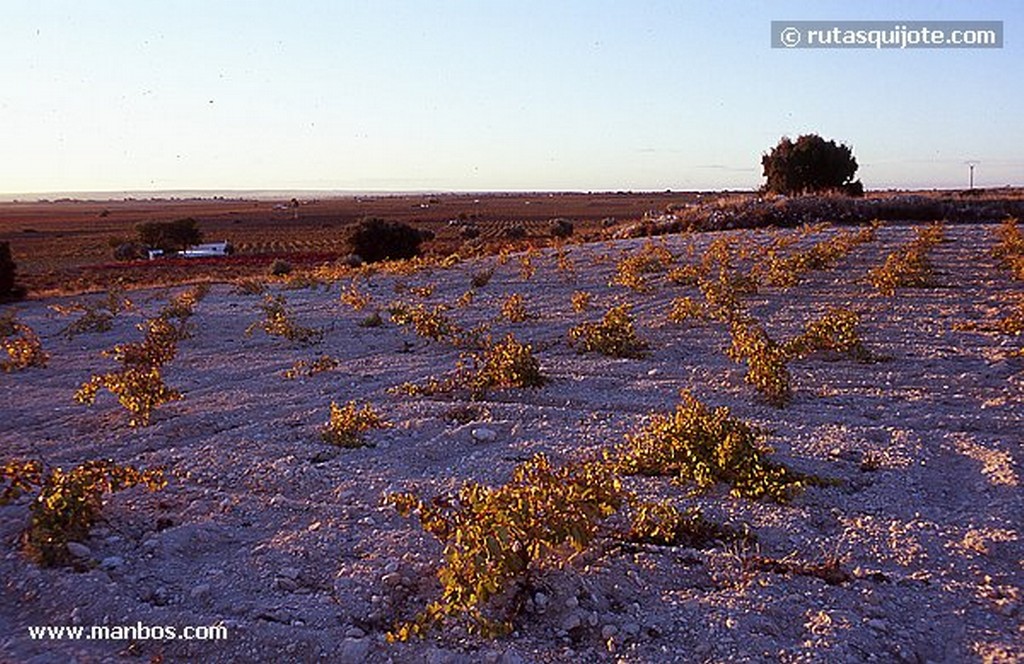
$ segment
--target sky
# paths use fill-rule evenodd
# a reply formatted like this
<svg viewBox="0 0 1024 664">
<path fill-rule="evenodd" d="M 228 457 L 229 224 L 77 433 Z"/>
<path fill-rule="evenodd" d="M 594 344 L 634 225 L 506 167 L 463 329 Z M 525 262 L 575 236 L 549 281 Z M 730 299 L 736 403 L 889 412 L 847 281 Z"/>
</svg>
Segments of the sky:
<svg viewBox="0 0 1024 664">
<path fill-rule="evenodd" d="M 1024 30 L 1024 4 L 1014 0 L 966 2 L 828 2 L 528 0 L 246 0 L 86 1 L 4 0 L 0 14 L 0 193 L 153 190 L 290 190 L 473 191 L 754 189 L 764 182 L 759 159 L 783 137 L 814 133 L 851 146 L 867 189 L 966 187 L 969 161 L 975 161 L 976 186 L 1024 185 Z M 889 20 L 1003 20 L 1003 49 L 791 50 L 770 48 L 771 20 Z"/>
</svg>

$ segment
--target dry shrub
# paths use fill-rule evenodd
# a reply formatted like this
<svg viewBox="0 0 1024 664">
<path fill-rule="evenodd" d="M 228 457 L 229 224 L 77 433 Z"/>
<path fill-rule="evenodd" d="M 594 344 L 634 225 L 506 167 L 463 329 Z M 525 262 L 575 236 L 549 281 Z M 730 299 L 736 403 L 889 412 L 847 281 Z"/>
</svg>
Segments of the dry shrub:
<svg viewBox="0 0 1024 664">
<path fill-rule="evenodd" d="M 49 360 L 49 355 L 43 348 L 41 340 L 31 327 L 17 321 L 13 311 L 0 316 L 0 346 L 7 355 L 7 359 L 0 360 L 0 370 L 6 373 L 18 371 L 29 368 L 42 368 L 46 366 Z"/>
<path fill-rule="evenodd" d="M 367 445 L 364 435 L 367 431 L 385 428 L 392 426 L 369 404 L 365 404 L 360 407 L 355 401 L 349 401 L 343 407 L 332 401 L 330 408 L 330 416 L 328 421 L 321 429 L 321 439 L 325 442 L 336 446 L 348 448 L 362 447 Z"/>
<path fill-rule="evenodd" d="M 103 355 L 120 363 L 120 369 L 103 374 L 95 374 L 76 391 L 74 399 L 81 404 L 92 405 L 101 389 L 106 389 L 118 398 L 119 403 L 130 413 L 129 426 L 148 426 L 154 409 L 161 405 L 184 398 L 181 393 L 165 384 L 161 368 L 176 357 L 178 341 L 191 337 L 189 321 L 195 306 L 210 289 L 203 283 L 171 299 L 158 316 L 145 321 L 137 327 L 146 333 L 142 341 L 115 345 L 111 351 L 104 351 Z"/>
<path fill-rule="evenodd" d="M 477 400 L 485 398 L 490 391 L 520 388 L 540 388 L 550 380 L 542 372 L 539 362 L 533 354 L 532 346 L 519 341 L 510 333 L 499 343 L 486 342 L 482 352 L 464 354 L 453 374 L 443 378 L 432 378 L 421 384 L 406 383 L 392 389 L 393 393 L 415 396 L 425 396 L 462 391 L 466 391 L 471 399 Z"/>
<path fill-rule="evenodd" d="M 730 324 L 731 346 L 727 352 L 730 358 L 737 362 L 744 361 L 747 366 L 745 380 L 761 393 L 771 405 L 781 408 L 788 403 L 792 395 L 790 374 L 787 367 L 788 356 L 783 346 L 774 341 L 757 321 L 736 319 Z"/>
<path fill-rule="evenodd" d="M 803 333 L 789 340 L 783 344 L 784 351 L 788 357 L 805 357 L 813 353 L 822 352 L 847 356 L 862 362 L 871 361 L 873 357 L 864 344 L 858 330 L 860 319 L 854 311 L 839 307 L 831 307 L 818 319 L 808 322 Z"/>
<path fill-rule="evenodd" d="M 995 234 L 998 244 L 993 250 L 993 254 L 1003 266 L 1010 270 L 1014 279 L 1024 280 L 1024 233 L 1019 229 L 1017 218 L 1009 217 L 996 229 Z"/>
<path fill-rule="evenodd" d="M 624 286 L 638 292 L 647 292 L 650 288 L 645 275 L 667 271 L 674 259 L 671 253 L 663 244 L 647 241 L 637 252 L 622 259 L 616 264 L 616 273 L 610 284 Z"/>
<path fill-rule="evenodd" d="M 673 414 L 655 414 L 639 431 L 627 435 L 626 443 L 613 457 L 616 468 L 623 473 L 650 476 L 672 476 L 681 482 L 694 484 L 702 490 L 719 483 L 729 484 L 732 495 L 753 498 L 766 497 L 783 503 L 814 480 L 768 459 L 762 445 L 763 435 L 754 427 L 732 416 L 726 407 L 708 408 L 687 391 L 682 391 L 680 403 Z"/>
<path fill-rule="evenodd" d="M 692 321 L 703 322 L 711 319 L 705 304 L 699 302 L 688 296 L 683 297 L 676 298 L 671 302 L 669 311 L 667 317 L 670 322 L 681 323 Z"/>
<path fill-rule="evenodd" d="M 526 308 L 523 296 L 517 293 L 511 293 L 503 302 L 501 306 L 501 317 L 509 322 L 514 323 L 524 322 L 530 318 Z"/>
<path fill-rule="evenodd" d="M 284 378 L 291 380 L 303 377 L 312 377 L 318 374 L 334 370 L 340 365 L 340 361 L 330 355 L 324 354 L 313 360 L 305 360 L 301 359 L 294 362 L 292 367 L 284 372 Z"/>
<path fill-rule="evenodd" d="M 146 486 L 151 492 L 161 489 L 166 485 L 162 469 L 140 470 L 130 466 L 120 466 L 106 459 L 86 462 L 68 471 L 56 467 L 43 476 L 43 465 L 40 461 L 9 462 L 0 467 L 0 505 L 5 505 L 23 493 L 38 490 L 36 497 L 30 504 L 31 522 L 20 538 L 24 551 L 33 560 L 42 566 L 55 566 L 71 562 L 72 558 L 67 548 L 69 542 L 86 540 L 91 526 L 100 518 L 105 495 L 138 485 Z"/>
<path fill-rule="evenodd" d="M 287 308 L 287 303 L 284 296 L 267 294 L 259 308 L 263 311 L 263 318 L 254 322 L 248 326 L 245 332 L 245 336 L 251 336 L 255 330 L 260 330 L 270 336 L 278 336 L 294 342 L 306 345 L 318 343 L 323 338 L 323 330 L 299 325 L 292 320 L 291 315 Z"/>
<path fill-rule="evenodd" d="M 585 323 L 571 328 L 568 333 L 569 343 L 579 352 L 597 352 L 611 357 L 628 358 L 642 358 L 648 355 L 649 344 L 636 333 L 629 304 L 622 304 L 610 308 L 599 323 Z"/>
<path fill-rule="evenodd" d="M 574 291 L 571 296 L 571 305 L 574 312 L 580 313 L 586 311 L 591 305 L 592 296 L 591 293 L 583 291 Z"/>
<path fill-rule="evenodd" d="M 882 294 L 888 296 L 894 295 L 897 288 L 926 288 L 935 286 L 934 272 L 929 257 L 930 250 L 943 240 L 943 226 L 937 223 L 915 229 L 915 239 L 886 256 L 884 264 L 869 271 L 868 278 L 871 284 Z"/>
<path fill-rule="evenodd" d="M 394 302 L 388 307 L 393 322 L 400 326 L 406 326 L 411 325 L 417 335 L 437 341 L 447 341 L 458 344 L 463 331 L 447 314 L 448 306 L 441 304 L 437 305 L 430 309 L 422 304 L 411 305 L 403 302 Z"/>
<path fill-rule="evenodd" d="M 530 575 L 545 567 L 562 565 L 568 557 L 589 547 L 604 519 L 618 510 L 625 497 L 618 480 L 604 465 L 576 463 L 556 466 L 540 453 L 515 468 L 510 481 L 496 488 L 468 482 L 454 496 L 437 496 L 427 501 L 412 493 L 389 494 L 384 500 L 406 517 L 416 514 L 424 530 L 439 539 L 443 546 L 443 562 L 437 573 L 442 593 L 410 621 L 400 623 L 387 635 L 390 641 L 424 636 L 431 629 L 443 628 L 454 622 L 464 622 L 472 633 L 491 638 L 508 633 L 521 605 L 518 595 L 528 588 Z"/>
<path fill-rule="evenodd" d="M 350 307 L 355 311 L 361 311 L 371 303 L 373 299 L 369 293 L 360 290 L 358 280 L 354 278 L 340 296 L 340 301 L 344 304 Z"/>
</svg>

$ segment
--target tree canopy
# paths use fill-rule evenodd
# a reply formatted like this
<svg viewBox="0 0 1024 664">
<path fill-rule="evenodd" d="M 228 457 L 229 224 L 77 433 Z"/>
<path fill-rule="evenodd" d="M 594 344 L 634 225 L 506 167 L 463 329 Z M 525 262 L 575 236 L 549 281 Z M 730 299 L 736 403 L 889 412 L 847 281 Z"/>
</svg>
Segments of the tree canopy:
<svg viewBox="0 0 1024 664">
<path fill-rule="evenodd" d="M 837 190 L 854 195 L 863 195 L 863 187 L 859 181 L 852 180 L 859 166 L 849 146 L 824 139 L 816 134 L 800 135 L 796 141 L 784 136 L 771 151 L 763 156 L 761 161 L 766 182 L 763 189 L 768 192 L 789 195 Z"/>
<path fill-rule="evenodd" d="M 161 249 L 165 251 L 182 250 L 202 242 L 202 234 L 197 225 L 197 221 L 191 217 L 167 222 L 159 222 L 155 221 L 140 223 L 136 227 L 140 242 L 150 248 Z"/>
</svg>

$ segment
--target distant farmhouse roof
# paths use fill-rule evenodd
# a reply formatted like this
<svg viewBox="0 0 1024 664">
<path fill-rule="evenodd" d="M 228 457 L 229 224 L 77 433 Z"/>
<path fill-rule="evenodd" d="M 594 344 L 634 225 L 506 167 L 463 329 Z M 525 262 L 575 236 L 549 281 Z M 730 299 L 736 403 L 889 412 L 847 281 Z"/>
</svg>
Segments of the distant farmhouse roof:
<svg viewBox="0 0 1024 664">
<path fill-rule="evenodd" d="M 224 241 L 223 242 L 207 243 L 196 245 L 186 250 L 174 254 L 175 256 L 189 258 L 226 256 L 232 253 L 233 250 L 230 242 Z M 147 251 L 150 260 L 163 256 L 165 252 L 159 249 L 151 249 Z"/>
</svg>

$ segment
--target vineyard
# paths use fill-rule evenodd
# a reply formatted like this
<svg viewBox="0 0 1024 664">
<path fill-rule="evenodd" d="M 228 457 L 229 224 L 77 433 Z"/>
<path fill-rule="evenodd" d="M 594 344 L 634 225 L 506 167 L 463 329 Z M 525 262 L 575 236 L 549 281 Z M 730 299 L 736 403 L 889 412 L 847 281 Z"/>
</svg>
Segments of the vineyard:
<svg viewBox="0 0 1024 664">
<path fill-rule="evenodd" d="M 0 608 L 0 660 L 260 661 L 271 651 L 290 661 L 386 662 L 725 661 L 1018 661 L 1024 657 L 1020 422 L 1024 421 L 1024 240 L 1015 221 L 997 223 L 821 224 L 511 248 L 492 255 L 425 258 L 355 267 L 332 262 L 341 249 L 334 226 L 289 238 L 265 228 L 230 236 L 244 271 L 210 272 L 213 283 L 40 298 L 3 308 L 0 426 L 0 566 L 6 589 Z M 227 641 L 32 641 L 27 625 L 223 625 Z M 449 224 L 450 208 L 428 224 L 438 243 L 455 242 L 469 223 L 486 243 L 549 233 L 550 209 L 532 219 L 501 215 Z M 293 269 L 272 277 L 267 260 L 288 255 Z M 182 270 L 201 263 L 181 262 L 146 269 Z M 601 230 L 596 214 L 576 233 Z M 525 196 L 501 204 L 527 208 Z"/>
</svg>

